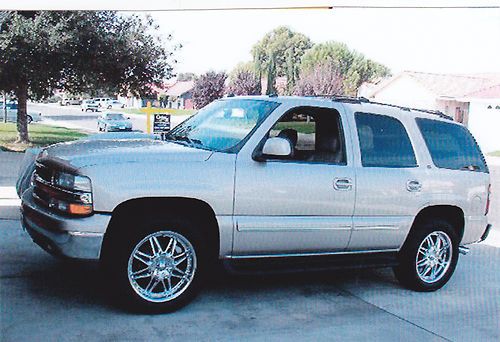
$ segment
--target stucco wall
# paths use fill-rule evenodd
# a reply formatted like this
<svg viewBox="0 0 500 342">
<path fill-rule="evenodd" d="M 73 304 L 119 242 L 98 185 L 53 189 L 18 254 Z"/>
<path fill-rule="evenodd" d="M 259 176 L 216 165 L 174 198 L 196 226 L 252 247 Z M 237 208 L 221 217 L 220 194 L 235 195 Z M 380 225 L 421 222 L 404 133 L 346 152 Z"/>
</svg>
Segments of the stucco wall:
<svg viewBox="0 0 500 342">
<path fill-rule="evenodd" d="M 371 98 L 375 101 L 410 107 L 437 110 L 435 98 L 435 95 L 430 92 L 407 75 L 402 75 L 393 81 L 377 93 Z"/>
<path fill-rule="evenodd" d="M 468 127 L 471 132 L 475 137 L 484 153 L 500 150 L 500 109 L 495 109 L 496 106 L 500 106 L 500 99 L 493 100 L 472 100 L 470 104 L 470 111 Z M 491 105 L 491 109 L 486 108 Z"/>
</svg>

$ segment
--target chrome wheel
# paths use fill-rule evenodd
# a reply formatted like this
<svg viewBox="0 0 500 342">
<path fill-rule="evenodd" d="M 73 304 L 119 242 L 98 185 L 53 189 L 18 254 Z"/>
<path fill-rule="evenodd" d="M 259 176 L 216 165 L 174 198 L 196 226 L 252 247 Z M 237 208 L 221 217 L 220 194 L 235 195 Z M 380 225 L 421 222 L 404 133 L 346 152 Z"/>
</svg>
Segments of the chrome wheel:
<svg viewBox="0 0 500 342">
<path fill-rule="evenodd" d="M 185 237 L 178 233 L 171 231 L 160 231 L 147 236 L 136 245 L 129 258 L 128 265 L 128 279 L 134 290 L 139 296 L 148 301 L 157 303 L 170 301 L 181 295 L 190 285 L 195 275 L 197 264 L 196 254 L 192 245 Z"/>
<path fill-rule="evenodd" d="M 453 247 L 450 237 L 444 231 L 434 231 L 426 236 L 420 244 L 417 251 L 416 260 L 416 269 L 418 277 L 424 282 L 429 284 L 437 282 L 445 275 L 451 264 L 452 259 Z"/>
</svg>

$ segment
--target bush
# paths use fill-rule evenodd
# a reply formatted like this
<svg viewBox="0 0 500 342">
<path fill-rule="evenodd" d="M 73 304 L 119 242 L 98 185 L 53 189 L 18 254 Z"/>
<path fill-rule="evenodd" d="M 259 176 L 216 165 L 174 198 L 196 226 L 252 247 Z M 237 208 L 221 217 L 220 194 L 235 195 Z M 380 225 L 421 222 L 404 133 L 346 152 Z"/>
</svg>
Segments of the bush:
<svg viewBox="0 0 500 342">
<path fill-rule="evenodd" d="M 192 93 L 193 99 L 193 103 L 196 109 L 199 109 L 204 107 L 215 100 L 223 97 L 225 88 L 225 83 L 227 76 L 227 74 L 223 72 L 218 73 L 213 71 L 210 71 L 205 74 L 201 75 L 199 79 L 195 83 Z"/>
</svg>

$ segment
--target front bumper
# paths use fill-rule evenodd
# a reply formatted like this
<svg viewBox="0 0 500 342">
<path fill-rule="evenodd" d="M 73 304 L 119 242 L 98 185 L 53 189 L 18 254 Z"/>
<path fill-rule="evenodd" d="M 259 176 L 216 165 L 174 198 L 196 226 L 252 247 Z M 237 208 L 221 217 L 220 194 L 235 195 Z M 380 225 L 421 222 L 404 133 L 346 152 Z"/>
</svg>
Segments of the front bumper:
<svg viewBox="0 0 500 342">
<path fill-rule="evenodd" d="M 70 258 L 94 260 L 99 259 L 103 240 L 105 232 L 111 218 L 111 214 L 96 213 L 88 217 L 70 217 L 61 215 L 53 212 L 46 208 L 41 206 L 34 202 L 32 189 L 30 188 L 23 194 L 21 207 L 23 227 L 38 245 L 51 254 Z"/>
</svg>

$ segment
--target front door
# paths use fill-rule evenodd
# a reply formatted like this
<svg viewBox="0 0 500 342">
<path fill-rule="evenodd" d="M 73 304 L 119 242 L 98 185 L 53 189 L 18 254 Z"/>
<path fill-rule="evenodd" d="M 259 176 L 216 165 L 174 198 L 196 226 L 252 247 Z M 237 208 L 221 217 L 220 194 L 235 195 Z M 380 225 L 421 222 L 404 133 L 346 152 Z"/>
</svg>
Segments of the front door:
<svg viewBox="0 0 500 342">
<path fill-rule="evenodd" d="M 346 248 L 351 234 L 355 187 L 355 175 L 347 152 L 340 113 L 334 109 L 311 107 L 297 107 L 287 112 L 273 127 L 268 133 L 267 137 L 281 137 L 289 140 L 293 148 L 293 155 L 284 159 L 270 158 L 264 161 L 256 161 L 249 157 L 238 156 L 236 164 L 235 201 L 234 212 L 235 228 L 233 251 L 234 256 L 255 255 L 288 255 L 341 251 Z"/>
</svg>

